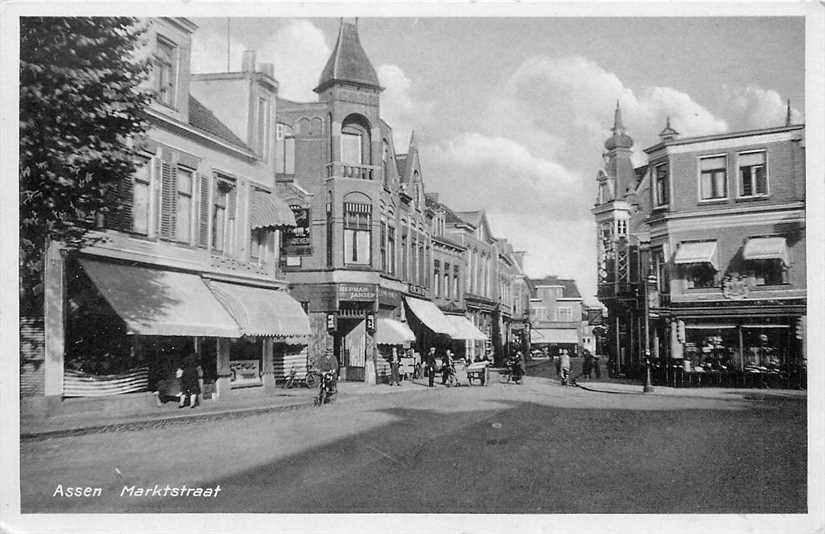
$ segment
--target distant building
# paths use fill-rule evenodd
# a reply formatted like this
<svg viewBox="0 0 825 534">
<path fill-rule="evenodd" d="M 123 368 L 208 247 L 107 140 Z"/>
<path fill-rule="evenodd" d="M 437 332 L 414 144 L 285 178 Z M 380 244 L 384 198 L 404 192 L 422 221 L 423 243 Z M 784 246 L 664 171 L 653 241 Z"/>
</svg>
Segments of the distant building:
<svg viewBox="0 0 825 534">
<path fill-rule="evenodd" d="M 582 344 L 581 336 L 583 309 L 584 311 L 582 298 L 574 280 L 550 276 L 540 279 L 529 279 L 530 292 L 530 339 L 531 349 L 546 351 L 551 355 L 557 354 L 563 347 L 574 355 L 580 352 Z"/>
<path fill-rule="evenodd" d="M 739 371 L 769 369 L 793 370 L 804 363 L 806 304 L 805 193 L 805 126 L 787 123 L 780 127 L 686 138 L 681 138 L 668 121 L 659 143 L 644 150 L 650 164 L 634 169 L 629 156 L 634 142 L 626 132 L 617 107 L 612 135 L 605 144 L 605 167 L 597 174 L 598 196 L 593 211 L 598 227 L 599 258 L 598 297 L 609 310 L 608 348 L 614 370 L 631 375 L 638 374 L 644 361 L 644 298 L 649 297 L 651 359 L 672 368 L 673 362 L 689 371 L 700 367 Z M 656 283 L 646 291 L 645 280 Z"/>
</svg>

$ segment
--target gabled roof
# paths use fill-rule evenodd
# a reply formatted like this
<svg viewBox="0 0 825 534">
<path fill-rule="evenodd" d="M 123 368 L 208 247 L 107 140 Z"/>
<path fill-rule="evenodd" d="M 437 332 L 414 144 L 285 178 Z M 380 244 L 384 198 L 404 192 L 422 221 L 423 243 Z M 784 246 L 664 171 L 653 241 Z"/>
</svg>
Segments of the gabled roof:
<svg viewBox="0 0 825 534">
<path fill-rule="evenodd" d="M 376 72 L 360 43 L 357 27 L 357 23 L 347 22 L 341 20 L 338 37 L 333 51 L 321 74 L 318 85 L 313 91 L 320 93 L 335 82 L 349 82 L 381 90 Z"/>
<path fill-rule="evenodd" d="M 456 212 L 456 215 L 462 220 L 476 227 L 477 228 L 480 224 L 483 212 L 479 210 L 474 211 L 466 211 Z"/>
<path fill-rule="evenodd" d="M 537 298 L 537 286 L 561 286 L 563 289 L 562 298 L 581 298 L 581 295 L 577 287 L 575 280 L 571 279 L 564 279 L 554 276 L 548 276 L 538 279 L 529 278 L 528 281 L 530 289 L 531 298 Z"/>
<path fill-rule="evenodd" d="M 190 125 L 205 132 L 246 150 L 251 152 L 251 149 L 239 138 L 208 109 L 190 94 L 189 99 L 189 121 Z"/>
</svg>

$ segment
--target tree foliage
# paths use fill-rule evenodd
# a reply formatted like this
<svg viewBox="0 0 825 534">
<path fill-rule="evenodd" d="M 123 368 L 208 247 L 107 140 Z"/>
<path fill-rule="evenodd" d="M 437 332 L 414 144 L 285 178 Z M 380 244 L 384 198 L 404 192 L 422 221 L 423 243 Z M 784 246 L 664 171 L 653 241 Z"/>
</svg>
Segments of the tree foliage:
<svg viewBox="0 0 825 534">
<path fill-rule="evenodd" d="M 36 301 L 42 283 L 44 252 L 50 240 L 61 241 L 71 248 L 87 244 L 98 217 L 117 213 L 117 203 L 113 202 L 119 182 L 135 172 L 135 161 L 131 141 L 145 132 L 147 125 L 143 111 L 152 97 L 144 82 L 149 75 L 150 63 L 137 55 L 145 31 L 136 19 L 123 17 L 28 17 L 21 20 L 20 109 L 20 258 L 21 304 L 25 307 Z"/>
</svg>

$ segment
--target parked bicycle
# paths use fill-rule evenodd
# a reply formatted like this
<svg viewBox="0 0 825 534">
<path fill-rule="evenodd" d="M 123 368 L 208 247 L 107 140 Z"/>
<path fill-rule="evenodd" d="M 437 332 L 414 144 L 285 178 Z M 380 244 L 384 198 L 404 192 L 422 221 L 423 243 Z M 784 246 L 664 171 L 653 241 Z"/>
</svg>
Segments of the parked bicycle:
<svg viewBox="0 0 825 534">
<path fill-rule="evenodd" d="M 313 388 L 318 382 L 321 374 L 314 370 L 308 370 L 303 378 L 298 378 L 296 368 L 292 367 L 285 380 L 285 388 L 290 389 L 297 386 L 301 386 L 309 388 Z"/>
</svg>

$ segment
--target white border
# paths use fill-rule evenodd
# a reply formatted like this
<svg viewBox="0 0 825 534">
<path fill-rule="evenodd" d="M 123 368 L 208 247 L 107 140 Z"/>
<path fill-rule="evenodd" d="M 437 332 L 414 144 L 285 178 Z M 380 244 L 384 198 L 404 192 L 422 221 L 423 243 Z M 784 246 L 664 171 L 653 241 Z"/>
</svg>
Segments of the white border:
<svg viewBox="0 0 825 534">
<path fill-rule="evenodd" d="M 745 3 L 651 2 L 586 4 L 580 3 L 480 3 L 463 1 L 420 4 L 406 3 L 244 3 L 236 1 L 212 2 L 130 2 L 8 2 L 0 7 L 0 30 L 4 53 L 0 55 L 2 104 L 0 119 L 0 170 L 8 185 L 0 199 L 3 223 L 0 227 L 2 298 L 0 313 L 0 404 L 3 410 L 0 463 L 4 483 L 0 488 L 0 530 L 22 532 L 162 532 L 174 523 L 175 532 L 256 532 L 276 528 L 280 532 L 410 532 L 423 530 L 477 532 L 680 532 L 684 531 L 772 533 L 777 532 L 821 532 L 825 526 L 822 498 L 825 494 L 823 392 L 825 329 L 809 327 L 808 464 L 808 515 L 592 515 L 570 516 L 522 515 L 281 515 L 277 519 L 261 514 L 217 515 L 178 514 L 170 515 L 55 514 L 19 516 L 19 399 L 18 338 L 17 263 L 17 195 L 12 194 L 17 173 L 17 144 L 19 31 L 17 25 L 18 15 L 127 15 L 226 16 L 226 5 L 231 3 L 233 16 L 283 17 L 288 16 L 315 17 L 363 16 L 366 11 L 370 17 L 427 16 L 455 17 L 548 16 L 560 17 L 615 16 L 651 17 L 662 16 L 806 16 L 806 99 L 808 292 L 810 325 L 823 325 L 825 255 L 823 251 L 823 225 L 825 221 L 825 166 L 823 160 L 825 141 L 825 61 L 825 9 L 820 2 Z"/>
</svg>

